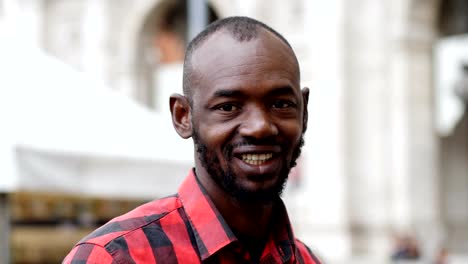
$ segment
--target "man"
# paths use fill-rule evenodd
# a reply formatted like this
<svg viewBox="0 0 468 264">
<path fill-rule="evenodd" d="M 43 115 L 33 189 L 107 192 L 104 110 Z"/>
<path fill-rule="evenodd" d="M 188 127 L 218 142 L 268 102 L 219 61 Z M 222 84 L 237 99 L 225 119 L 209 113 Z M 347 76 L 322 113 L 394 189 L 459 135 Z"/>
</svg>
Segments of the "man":
<svg viewBox="0 0 468 264">
<path fill-rule="evenodd" d="M 306 246 L 295 238 L 291 229 L 286 210 L 280 196 L 289 172 L 295 165 L 303 143 L 303 134 L 306 130 L 308 89 L 300 89 L 300 77 L 298 61 L 288 42 L 278 32 L 255 20 L 244 17 L 232 17 L 215 22 L 197 36 L 187 47 L 184 64 L 184 95 L 174 95 L 169 99 L 174 127 L 179 135 L 184 138 L 192 137 L 195 145 L 195 167 L 189 174 L 176 195 L 151 202 L 111 221 L 78 243 L 65 259 L 63 263 L 320 263 Z"/>
</svg>

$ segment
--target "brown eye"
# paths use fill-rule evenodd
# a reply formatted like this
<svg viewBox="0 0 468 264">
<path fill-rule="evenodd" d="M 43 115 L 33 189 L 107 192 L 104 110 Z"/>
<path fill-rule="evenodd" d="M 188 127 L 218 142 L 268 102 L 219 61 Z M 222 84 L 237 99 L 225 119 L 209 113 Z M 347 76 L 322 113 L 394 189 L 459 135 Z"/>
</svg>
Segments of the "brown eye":
<svg viewBox="0 0 468 264">
<path fill-rule="evenodd" d="M 218 107 L 218 109 L 222 111 L 229 112 L 231 112 L 237 110 L 237 107 L 235 105 L 231 104 L 224 104 Z"/>
<path fill-rule="evenodd" d="M 294 105 L 293 103 L 287 100 L 277 100 L 273 102 L 272 107 L 275 108 L 286 108 L 293 107 Z"/>
</svg>

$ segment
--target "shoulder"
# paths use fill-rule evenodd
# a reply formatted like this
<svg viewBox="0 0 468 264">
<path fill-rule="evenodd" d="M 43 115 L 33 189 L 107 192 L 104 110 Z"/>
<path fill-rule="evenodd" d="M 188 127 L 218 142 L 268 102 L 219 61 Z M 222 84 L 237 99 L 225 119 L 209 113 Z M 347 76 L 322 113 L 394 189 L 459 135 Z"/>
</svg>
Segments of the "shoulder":
<svg viewBox="0 0 468 264">
<path fill-rule="evenodd" d="M 177 196 L 173 196 L 167 197 L 144 204 L 125 214 L 117 217 L 111 220 L 78 242 L 77 246 L 85 243 L 94 245 L 104 247 L 112 241 L 118 238 L 129 234 L 130 233 L 134 232 L 151 223 L 159 221 L 172 212 L 181 207 L 181 204 Z"/>
<path fill-rule="evenodd" d="M 323 263 L 311 250 L 308 246 L 298 239 L 296 239 L 295 241 L 297 248 L 298 252 L 298 256 L 301 260 L 302 258 L 302 263 L 311 264 L 321 264 Z"/>
<path fill-rule="evenodd" d="M 130 245 L 127 244 L 128 237 L 132 237 L 132 241 L 141 241 L 141 237 L 145 236 L 142 230 L 153 223 L 158 224 L 178 209 L 182 207 L 180 201 L 176 195 L 174 195 L 144 204 L 125 214 L 117 217 L 111 220 L 78 242 L 64 260 L 63 263 L 113 263 L 115 255 L 125 255 L 123 251 L 128 251 Z M 155 240 L 159 237 L 164 237 L 163 230 L 151 230 Z"/>
<path fill-rule="evenodd" d="M 113 259 L 111 255 L 102 247 L 94 244 L 84 243 L 74 247 L 70 252 L 65 258 L 61 264 L 80 263 L 92 263 L 109 264 L 113 263 Z"/>
</svg>

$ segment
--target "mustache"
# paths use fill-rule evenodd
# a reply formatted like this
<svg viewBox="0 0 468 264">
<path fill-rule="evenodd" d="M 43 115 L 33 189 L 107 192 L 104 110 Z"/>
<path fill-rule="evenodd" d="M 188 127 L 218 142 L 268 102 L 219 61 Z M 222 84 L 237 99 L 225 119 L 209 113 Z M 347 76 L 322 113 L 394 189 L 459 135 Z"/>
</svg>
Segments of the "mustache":
<svg viewBox="0 0 468 264">
<path fill-rule="evenodd" d="M 253 145 L 253 146 L 278 145 L 280 146 L 284 145 L 284 144 L 280 142 L 273 137 L 261 138 L 260 139 L 244 137 L 241 141 L 232 144 L 228 144 L 233 148 L 244 146 L 248 146 Z"/>
</svg>

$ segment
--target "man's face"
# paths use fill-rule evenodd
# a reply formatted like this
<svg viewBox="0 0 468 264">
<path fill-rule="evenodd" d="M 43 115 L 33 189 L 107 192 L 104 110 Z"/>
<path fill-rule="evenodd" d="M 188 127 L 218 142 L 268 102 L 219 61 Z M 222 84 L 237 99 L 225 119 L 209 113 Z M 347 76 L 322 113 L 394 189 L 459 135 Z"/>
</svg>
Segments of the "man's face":
<svg viewBox="0 0 468 264">
<path fill-rule="evenodd" d="M 294 166 L 303 142 L 304 113 L 306 92 L 301 93 L 299 86 L 299 69 L 290 49 L 270 32 L 262 31 L 257 39 L 246 42 L 238 42 L 225 32 L 216 33 L 194 53 L 192 60 L 195 76 L 192 101 L 192 134 L 196 149 L 196 162 L 203 167 L 211 180 L 230 196 L 241 201 L 258 201 L 267 202 L 278 196 L 281 192 L 290 170 Z"/>
</svg>

